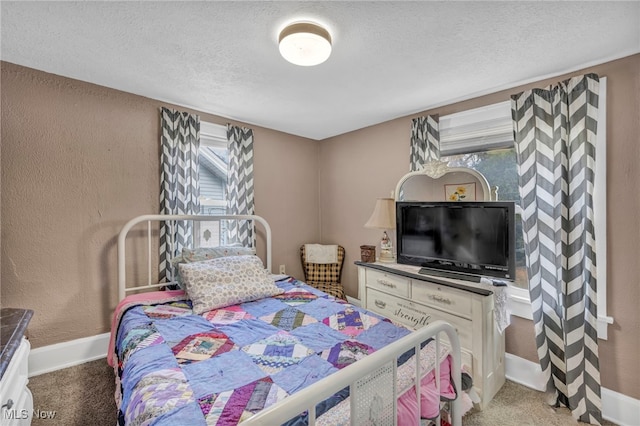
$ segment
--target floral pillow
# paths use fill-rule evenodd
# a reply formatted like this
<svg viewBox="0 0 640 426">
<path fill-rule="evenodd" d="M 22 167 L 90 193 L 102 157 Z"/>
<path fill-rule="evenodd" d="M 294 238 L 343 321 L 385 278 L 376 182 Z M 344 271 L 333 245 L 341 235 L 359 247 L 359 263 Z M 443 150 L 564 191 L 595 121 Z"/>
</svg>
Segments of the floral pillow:
<svg viewBox="0 0 640 426">
<path fill-rule="evenodd" d="M 263 265 L 259 257 L 252 255 L 222 257 L 205 261 L 190 263 L 182 263 L 178 265 L 185 289 L 193 304 L 193 311 L 197 314 L 223 307 L 242 303 L 280 294 L 284 291 L 276 286 L 273 279 Z"/>
<path fill-rule="evenodd" d="M 198 262 L 228 256 L 253 255 L 257 254 L 255 248 L 239 246 L 218 246 L 220 247 L 206 248 L 184 248 L 180 256 L 173 258 L 170 262 L 174 269 L 176 276 L 175 281 L 180 287 L 184 289 L 182 277 L 177 266 L 182 263 L 187 263 Z"/>
</svg>

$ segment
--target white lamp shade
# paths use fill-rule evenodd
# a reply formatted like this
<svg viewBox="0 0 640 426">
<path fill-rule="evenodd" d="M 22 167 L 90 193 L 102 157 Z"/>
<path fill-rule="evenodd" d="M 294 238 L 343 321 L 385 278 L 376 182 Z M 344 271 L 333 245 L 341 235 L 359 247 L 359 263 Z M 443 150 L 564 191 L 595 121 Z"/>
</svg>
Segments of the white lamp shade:
<svg viewBox="0 0 640 426">
<path fill-rule="evenodd" d="M 374 210 L 371 216 L 364 226 L 367 228 L 386 229 L 396 229 L 395 204 L 395 200 L 391 198 L 377 198 Z"/>
<path fill-rule="evenodd" d="M 315 24 L 309 23 L 296 23 L 287 27 L 280 33 L 279 40 L 279 50 L 282 56 L 288 61 L 296 65 L 305 66 L 312 66 L 317 65 L 327 60 L 331 53 L 332 48 L 330 35 L 325 29 Z"/>
</svg>

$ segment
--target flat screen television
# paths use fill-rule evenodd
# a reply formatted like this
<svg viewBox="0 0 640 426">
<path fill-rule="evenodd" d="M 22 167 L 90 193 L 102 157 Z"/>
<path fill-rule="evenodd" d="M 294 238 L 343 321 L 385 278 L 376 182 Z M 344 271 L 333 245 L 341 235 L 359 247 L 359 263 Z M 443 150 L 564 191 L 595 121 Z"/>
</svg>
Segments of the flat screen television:
<svg viewBox="0 0 640 426">
<path fill-rule="evenodd" d="M 511 280 L 515 279 L 515 202 L 396 202 L 397 263 L 422 266 L 420 272 L 424 274 L 440 275 L 479 282 L 482 276 Z"/>
</svg>

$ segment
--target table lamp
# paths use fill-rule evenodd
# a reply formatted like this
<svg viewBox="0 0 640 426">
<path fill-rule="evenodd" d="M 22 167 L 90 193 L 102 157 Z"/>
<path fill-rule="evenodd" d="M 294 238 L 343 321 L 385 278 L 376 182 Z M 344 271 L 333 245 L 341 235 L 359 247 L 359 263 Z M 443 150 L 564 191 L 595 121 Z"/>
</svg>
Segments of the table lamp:
<svg viewBox="0 0 640 426">
<path fill-rule="evenodd" d="M 374 210 L 371 216 L 364 226 L 367 228 L 383 229 L 382 239 L 380 245 L 381 248 L 379 260 L 381 262 L 392 262 L 396 260 L 393 252 L 393 245 L 391 239 L 388 234 L 387 230 L 395 229 L 396 225 L 395 212 L 395 200 L 391 198 L 377 198 Z"/>
</svg>

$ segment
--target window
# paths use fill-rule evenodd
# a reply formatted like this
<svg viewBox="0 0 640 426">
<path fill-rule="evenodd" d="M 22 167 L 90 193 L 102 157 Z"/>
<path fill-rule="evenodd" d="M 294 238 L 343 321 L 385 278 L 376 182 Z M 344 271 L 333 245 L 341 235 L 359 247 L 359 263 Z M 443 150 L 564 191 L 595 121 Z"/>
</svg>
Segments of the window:
<svg viewBox="0 0 640 426">
<path fill-rule="evenodd" d="M 468 167 L 476 170 L 486 177 L 491 187 L 498 186 L 498 200 L 516 201 L 516 276 L 515 285 L 510 288 L 510 309 L 514 315 L 532 319 L 532 315 L 527 281 L 523 234 L 519 208 L 520 201 L 515 150 L 513 146 L 513 136 L 510 100 L 498 104 L 441 117 L 440 121 L 441 157 L 452 166 Z M 607 339 L 607 324 L 613 324 L 613 318 L 607 316 L 606 295 L 606 130 L 606 78 L 601 78 L 599 100 L 599 127 L 596 154 L 598 165 L 594 185 L 594 221 L 596 229 L 596 249 L 598 257 L 597 275 L 598 289 L 598 336 L 602 339 Z"/>
<path fill-rule="evenodd" d="M 200 214 L 206 215 L 225 214 L 227 205 L 227 171 L 229 158 L 227 144 L 226 127 L 201 121 L 199 160 L 200 210 Z M 204 221 L 194 223 L 196 239 L 195 244 L 199 247 L 214 247 L 226 244 L 226 221 Z"/>
<path fill-rule="evenodd" d="M 520 205 L 516 156 L 514 147 L 510 100 L 501 103 L 442 117 L 440 121 L 441 145 L 441 157 L 453 167 L 465 167 L 473 169 L 484 175 L 492 188 L 498 186 L 497 192 L 499 200 L 516 202 L 516 277 L 514 281 L 515 286 L 522 289 L 528 288 Z"/>
<path fill-rule="evenodd" d="M 450 166 L 472 168 L 485 176 L 492 187 L 497 186 L 498 200 L 507 201 L 515 201 L 517 206 L 516 221 L 516 260 L 516 276 L 514 282 L 515 286 L 524 289 L 528 288 L 522 224 L 519 208 L 520 201 L 518 185 L 518 179 L 515 148 L 502 149 L 443 157 L 442 159 L 448 161 Z"/>
</svg>

